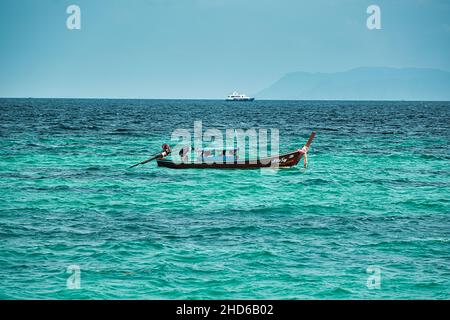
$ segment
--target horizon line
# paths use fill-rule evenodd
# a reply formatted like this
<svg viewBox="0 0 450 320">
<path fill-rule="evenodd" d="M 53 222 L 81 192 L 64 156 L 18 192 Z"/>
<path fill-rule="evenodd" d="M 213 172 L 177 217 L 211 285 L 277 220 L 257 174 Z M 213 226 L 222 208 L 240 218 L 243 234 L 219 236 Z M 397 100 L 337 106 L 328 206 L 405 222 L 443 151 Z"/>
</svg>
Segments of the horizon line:
<svg viewBox="0 0 450 320">
<path fill-rule="evenodd" d="M 0 97 L 0 99 L 41 99 L 68 100 L 170 100 L 193 101 L 222 101 L 230 103 L 242 103 L 242 101 L 227 101 L 223 98 L 143 98 L 111 97 Z M 256 99 L 253 101 L 243 101 L 245 103 L 251 103 L 257 101 L 343 101 L 380 102 L 450 102 L 450 100 L 420 100 L 398 99 L 374 99 L 370 100 L 366 99 Z"/>
</svg>

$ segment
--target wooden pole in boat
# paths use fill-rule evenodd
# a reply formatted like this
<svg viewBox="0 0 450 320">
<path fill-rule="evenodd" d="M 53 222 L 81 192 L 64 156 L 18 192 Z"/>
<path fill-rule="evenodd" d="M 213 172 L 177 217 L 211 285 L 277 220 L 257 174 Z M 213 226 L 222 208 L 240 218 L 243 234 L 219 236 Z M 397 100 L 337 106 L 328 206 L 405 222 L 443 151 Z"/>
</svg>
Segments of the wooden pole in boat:
<svg viewBox="0 0 450 320">
<path fill-rule="evenodd" d="M 133 168 L 139 165 L 142 165 L 158 158 L 163 158 L 171 153 L 171 150 L 169 145 L 167 144 L 163 144 L 162 147 L 163 151 L 157 154 L 156 154 L 150 158 L 134 165 L 133 165 L 128 168 Z"/>
<path fill-rule="evenodd" d="M 316 134 L 316 133 L 317 132 L 313 131 L 310 136 L 306 144 L 305 145 L 308 149 L 311 144 Z"/>
<path fill-rule="evenodd" d="M 129 168 L 133 168 L 139 165 L 142 165 L 151 161 L 161 156 L 161 153 L 158 153 L 158 154 L 148 159 L 136 164 L 129 167 Z"/>
</svg>

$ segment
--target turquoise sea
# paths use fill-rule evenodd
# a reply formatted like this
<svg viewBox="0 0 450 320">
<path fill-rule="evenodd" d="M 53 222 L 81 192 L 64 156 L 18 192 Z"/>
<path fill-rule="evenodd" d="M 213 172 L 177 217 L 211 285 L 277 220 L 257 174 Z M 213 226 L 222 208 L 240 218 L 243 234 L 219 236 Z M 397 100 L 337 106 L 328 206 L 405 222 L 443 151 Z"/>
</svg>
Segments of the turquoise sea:
<svg viewBox="0 0 450 320">
<path fill-rule="evenodd" d="M 450 299 L 450 102 L 256 101 L 249 103 L 229 103 L 211 100 L 134 100 L 0 99 L 0 299 L 349 299 Z M 309 152 L 309 166 L 306 171 L 300 166 L 267 175 L 260 171 L 174 170 L 157 167 L 154 162 L 132 169 L 127 168 L 158 151 L 162 143 L 169 142 L 172 131 L 177 128 L 192 129 L 196 120 L 202 120 L 204 128 L 279 128 L 281 152 L 301 148 L 314 128 L 318 132 Z M 79 266 L 80 289 L 69 289 L 67 279 L 76 275 L 67 272 L 70 265 Z M 377 286 L 366 283 L 376 274 Z"/>
</svg>

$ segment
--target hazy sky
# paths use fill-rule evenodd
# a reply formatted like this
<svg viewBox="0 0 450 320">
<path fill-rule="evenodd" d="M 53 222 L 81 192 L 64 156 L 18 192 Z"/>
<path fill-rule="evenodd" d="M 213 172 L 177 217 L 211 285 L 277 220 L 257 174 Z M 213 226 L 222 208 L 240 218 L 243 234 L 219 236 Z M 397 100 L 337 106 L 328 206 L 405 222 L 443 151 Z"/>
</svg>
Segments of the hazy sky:
<svg viewBox="0 0 450 320">
<path fill-rule="evenodd" d="M 300 71 L 323 72 L 341 71 L 361 66 L 428 67 L 450 71 L 450 0 L 309 0 L 69 0 L 0 0 L 0 97 L 118 97 L 141 98 L 222 98 L 235 88 L 251 95 L 268 86 L 287 72 Z M 371 3 L 381 7 L 382 30 L 368 30 L 366 26 L 367 8 Z M 76 3 L 81 9 L 81 30 L 68 30 L 66 26 L 66 7 Z"/>
</svg>

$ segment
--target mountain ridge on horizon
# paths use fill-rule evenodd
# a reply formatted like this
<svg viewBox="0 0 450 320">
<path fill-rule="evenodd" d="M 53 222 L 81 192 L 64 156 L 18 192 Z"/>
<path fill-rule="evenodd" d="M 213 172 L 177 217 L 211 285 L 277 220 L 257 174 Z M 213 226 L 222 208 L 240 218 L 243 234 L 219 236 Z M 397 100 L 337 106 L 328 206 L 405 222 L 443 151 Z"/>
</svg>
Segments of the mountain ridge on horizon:
<svg viewBox="0 0 450 320">
<path fill-rule="evenodd" d="M 412 67 L 406 68 L 382 67 L 367 67 L 363 66 L 344 71 L 326 73 L 322 72 L 310 72 L 300 71 L 287 73 L 268 87 L 258 92 L 255 96 L 259 99 L 288 100 L 417 100 L 450 101 L 450 72 L 437 69 Z"/>
</svg>

